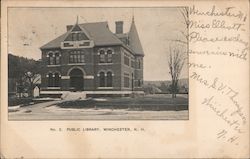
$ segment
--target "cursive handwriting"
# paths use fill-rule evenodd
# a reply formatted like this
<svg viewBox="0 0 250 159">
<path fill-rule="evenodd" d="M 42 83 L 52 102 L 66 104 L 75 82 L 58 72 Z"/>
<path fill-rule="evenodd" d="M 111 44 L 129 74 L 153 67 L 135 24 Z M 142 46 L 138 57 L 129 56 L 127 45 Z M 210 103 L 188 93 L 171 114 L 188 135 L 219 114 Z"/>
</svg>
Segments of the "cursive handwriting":
<svg viewBox="0 0 250 159">
<path fill-rule="evenodd" d="M 226 20 L 221 20 L 213 19 L 209 24 L 206 20 L 206 22 L 204 22 L 201 20 L 190 20 L 189 23 L 189 28 L 192 29 L 192 28 L 197 29 L 219 29 L 232 30 L 237 31 L 241 30 L 242 31 L 246 31 L 242 29 L 242 26 L 246 25 L 243 23 L 231 23 L 224 21 Z"/>
<path fill-rule="evenodd" d="M 248 54 L 247 49 L 241 50 L 239 51 L 238 49 L 238 52 L 228 51 L 221 50 L 219 49 L 215 51 L 207 50 L 202 50 L 196 51 L 191 49 L 188 52 L 191 56 L 192 54 L 197 55 L 219 55 L 226 56 L 234 58 L 241 60 L 246 61 L 247 59 Z"/>
<path fill-rule="evenodd" d="M 200 63 L 199 64 L 197 63 L 189 62 L 188 64 L 189 68 L 193 68 L 191 67 L 196 68 L 201 68 L 202 69 L 211 68 L 211 66 L 208 66 L 204 64 Z"/>
<path fill-rule="evenodd" d="M 243 108 L 236 99 L 237 96 L 239 96 L 239 92 L 231 88 L 231 87 L 220 81 L 218 77 L 214 78 L 214 79 L 212 82 L 207 80 L 206 78 L 195 72 L 193 72 L 190 77 L 192 79 L 198 82 L 206 87 L 206 88 L 215 90 L 215 91 L 228 98 L 236 108 L 237 109 L 232 112 L 231 111 L 231 116 L 238 114 L 241 119 L 243 124 L 246 124 L 246 120 L 247 120 L 245 115 L 243 112 Z"/>
<path fill-rule="evenodd" d="M 224 129 L 220 130 L 216 135 L 217 135 L 217 139 L 222 139 L 226 141 L 227 142 L 231 143 L 235 143 L 235 145 L 238 145 L 238 142 L 235 141 L 237 141 L 239 137 L 235 135 L 229 136 L 228 131 Z"/>
<path fill-rule="evenodd" d="M 241 35 L 239 34 L 231 36 L 222 35 L 221 37 L 220 35 L 213 37 L 207 37 L 200 34 L 199 32 L 194 31 L 189 34 L 189 41 L 192 42 L 214 42 L 212 43 L 219 42 L 237 42 L 244 45 L 246 47 L 248 46 L 248 42 L 243 40 L 241 37 Z"/>
<path fill-rule="evenodd" d="M 212 97 L 204 98 L 204 99 L 202 103 L 203 105 L 207 106 L 221 119 L 234 130 L 238 133 L 244 133 L 244 132 L 240 127 L 241 125 L 238 120 L 234 119 L 233 118 L 230 114 L 228 109 L 225 108 L 221 109 L 220 110 L 220 105 L 214 100 L 214 96 L 210 96 Z"/>
<path fill-rule="evenodd" d="M 213 76 L 213 72 L 221 71 L 219 68 L 213 65 L 213 61 L 209 61 L 209 67 L 206 65 L 208 61 L 202 61 L 215 58 L 218 63 L 218 59 L 223 61 L 230 69 L 231 62 L 235 59 L 235 63 L 240 62 L 244 65 L 248 60 L 249 52 L 249 40 L 247 36 L 248 26 L 247 20 L 248 14 L 239 7 L 229 6 L 225 7 L 213 5 L 211 6 L 206 6 L 204 10 L 194 5 L 189 8 L 189 15 L 188 28 L 190 32 L 187 37 L 190 45 L 195 45 L 190 47 L 188 54 L 194 58 L 198 63 L 191 61 L 188 66 L 194 71 L 190 73 L 189 78 L 203 87 L 202 91 L 207 92 L 208 96 L 203 97 L 201 104 L 204 109 L 208 109 L 210 113 L 213 113 L 218 120 L 223 124 L 223 127 L 217 130 L 216 138 L 222 141 L 238 145 L 239 143 L 239 139 L 245 131 L 245 128 L 247 124 L 247 118 L 244 107 L 240 101 L 242 93 L 236 88 L 223 81 L 225 74 L 221 73 L 223 77 Z M 210 56 L 208 59 L 200 56 Z M 202 73 L 195 72 L 195 70 L 202 72 Z"/>
<path fill-rule="evenodd" d="M 245 21 L 247 16 L 246 17 L 246 13 L 245 15 L 239 10 L 237 10 L 236 12 L 235 7 L 228 7 L 224 8 L 224 10 L 219 9 L 218 12 L 215 5 L 213 5 L 211 9 L 207 11 L 200 11 L 199 8 L 198 10 L 194 4 L 190 9 L 190 15 L 207 16 L 214 16 L 218 17 L 221 16 L 219 17 L 225 16 L 239 19 L 240 20 L 241 20 Z"/>
</svg>

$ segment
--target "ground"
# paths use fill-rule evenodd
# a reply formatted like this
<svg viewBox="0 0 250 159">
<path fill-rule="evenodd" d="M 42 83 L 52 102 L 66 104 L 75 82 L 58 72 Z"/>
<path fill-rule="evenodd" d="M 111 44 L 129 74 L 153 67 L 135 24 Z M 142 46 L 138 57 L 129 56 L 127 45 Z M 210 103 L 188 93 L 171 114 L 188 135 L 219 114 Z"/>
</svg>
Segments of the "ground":
<svg viewBox="0 0 250 159">
<path fill-rule="evenodd" d="M 69 101 L 58 100 L 54 101 L 48 101 L 27 106 L 23 107 L 18 107 L 9 109 L 9 120 L 188 120 L 188 109 L 178 109 L 181 107 L 187 107 L 188 104 L 187 95 L 178 95 L 177 99 L 173 101 L 170 95 L 152 95 L 150 96 L 141 97 L 133 98 L 103 98 L 96 100 L 95 105 L 90 107 L 88 106 L 81 106 L 81 102 L 75 100 Z M 66 107 L 63 103 L 67 102 Z M 81 107 L 79 107 L 79 102 L 80 104 Z"/>
</svg>

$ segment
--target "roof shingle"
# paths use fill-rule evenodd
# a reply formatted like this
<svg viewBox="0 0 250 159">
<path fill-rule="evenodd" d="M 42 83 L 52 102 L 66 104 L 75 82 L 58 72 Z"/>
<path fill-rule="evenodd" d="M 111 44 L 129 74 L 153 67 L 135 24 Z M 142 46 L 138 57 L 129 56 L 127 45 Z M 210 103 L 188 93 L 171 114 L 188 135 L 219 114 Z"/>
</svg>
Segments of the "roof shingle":
<svg viewBox="0 0 250 159">
<path fill-rule="evenodd" d="M 94 42 L 94 45 L 97 46 L 118 45 L 121 45 L 125 46 L 123 42 L 113 33 L 109 30 L 107 22 L 97 22 L 95 23 L 89 23 L 79 24 L 79 25 L 83 30 L 87 32 L 87 33 Z M 128 47 L 136 54 L 139 55 L 144 55 L 142 47 L 139 38 L 134 22 L 132 22 L 130 30 L 128 34 L 130 42 Z M 61 42 L 63 42 L 71 31 L 73 26 L 67 26 L 72 28 L 67 30 L 68 31 L 60 36 L 49 42 L 41 47 L 40 49 L 44 49 L 59 48 L 61 47 Z"/>
<path fill-rule="evenodd" d="M 109 30 L 108 25 L 108 23 L 106 22 L 99 22 L 95 23 L 89 23 L 79 24 L 79 26 L 83 28 L 87 31 L 91 38 L 94 42 L 95 46 L 110 45 L 120 45 L 123 43 Z M 69 31 L 49 42 L 41 47 L 41 49 L 60 48 L 61 44 L 61 42 L 63 42 L 68 34 L 71 30 L 71 28 Z"/>
<path fill-rule="evenodd" d="M 130 29 L 130 30 L 128 34 L 129 38 L 129 47 L 136 53 L 134 54 L 140 55 L 144 55 L 144 53 L 139 37 L 134 21 L 133 19 Z"/>
</svg>

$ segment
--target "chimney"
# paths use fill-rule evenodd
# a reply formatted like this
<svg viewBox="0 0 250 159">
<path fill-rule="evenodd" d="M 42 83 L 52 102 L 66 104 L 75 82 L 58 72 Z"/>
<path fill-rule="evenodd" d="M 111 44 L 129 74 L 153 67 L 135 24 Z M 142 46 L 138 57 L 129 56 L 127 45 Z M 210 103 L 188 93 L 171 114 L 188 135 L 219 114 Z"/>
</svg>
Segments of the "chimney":
<svg viewBox="0 0 250 159">
<path fill-rule="evenodd" d="M 72 25 L 67 25 L 66 28 L 67 26 L 67 31 L 68 31 L 74 26 Z"/>
<path fill-rule="evenodd" d="M 123 32 L 123 21 L 117 21 L 115 22 L 116 26 L 116 34 L 122 34 Z"/>
</svg>

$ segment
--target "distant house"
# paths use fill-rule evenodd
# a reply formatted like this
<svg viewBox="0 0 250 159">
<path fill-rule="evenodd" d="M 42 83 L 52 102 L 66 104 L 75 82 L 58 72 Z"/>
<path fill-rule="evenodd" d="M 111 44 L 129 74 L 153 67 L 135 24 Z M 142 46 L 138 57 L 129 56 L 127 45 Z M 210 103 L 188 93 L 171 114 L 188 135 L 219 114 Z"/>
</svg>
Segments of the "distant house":
<svg viewBox="0 0 250 159">
<path fill-rule="evenodd" d="M 27 83 L 30 81 L 22 79 L 21 81 L 19 78 L 19 80 L 15 78 L 8 78 L 8 91 L 9 97 L 15 96 L 20 97 L 24 97 L 28 96 L 28 89 L 29 89 L 27 85 Z M 33 81 L 34 88 L 31 89 L 34 89 L 35 87 L 39 88 L 41 84 L 41 75 L 38 75 Z"/>
<path fill-rule="evenodd" d="M 119 21 L 115 22 L 116 26 L 116 33 L 111 32 L 107 22 L 86 23 L 80 24 L 68 25 L 66 33 L 49 42 L 40 48 L 42 53 L 42 61 L 46 63 L 46 68 L 42 74 L 41 89 L 43 91 L 103 91 L 132 91 L 142 90 L 143 76 L 143 61 L 144 53 L 137 31 L 134 19 L 133 17 L 129 32 L 125 33 L 123 31 L 123 21 Z"/>
</svg>

